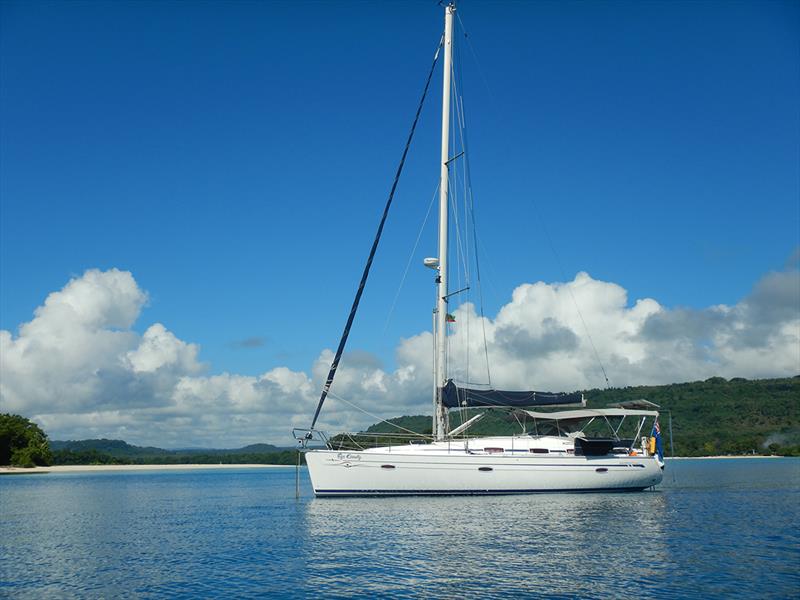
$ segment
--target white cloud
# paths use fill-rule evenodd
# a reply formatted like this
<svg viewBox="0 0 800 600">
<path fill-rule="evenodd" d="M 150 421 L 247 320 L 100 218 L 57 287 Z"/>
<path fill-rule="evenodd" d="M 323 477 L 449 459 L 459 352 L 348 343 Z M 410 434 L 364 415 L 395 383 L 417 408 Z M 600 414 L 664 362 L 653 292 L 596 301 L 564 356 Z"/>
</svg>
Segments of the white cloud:
<svg viewBox="0 0 800 600">
<path fill-rule="evenodd" d="M 30 322 L 20 325 L 18 335 L 0 330 L 0 410 L 28 415 L 41 423 L 53 438 L 116 437 L 135 443 L 174 447 L 196 445 L 228 447 L 260 441 L 288 444 L 287 430 L 308 425 L 333 356 L 324 349 L 306 374 L 279 366 L 257 377 L 226 373 L 211 375 L 199 360 L 199 347 L 178 338 L 161 323 L 151 324 L 142 336 L 131 330 L 148 299 L 130 273 L 112 269 L 108 271 L 89 270 L 49 296 Z M 599 281 L 582 272 L 567 283 L 534 283 L 520 285 L 495 317 L 482 319 L 468 303 L 455 310 L 456 322 L 451 328 L 449 356 L 452 374 L 463 380 L 486 382 L 486 353 L 495 387 L 570 391 L 604 385 L 595 349 L 615 385 L 656 384 L 724 376 L 762 377 L 796 375 L 800 370 L 800 276 L 796 268 L 764 276 L 749 295 L 733 306 L 718 305 L 704 309 L 667 308 L 650 298 L 629 304 L 626 291 L 614 283 Z M 387 370 L 369 353 L 346 354 L 319 425 L 332 431 L 359 428 L 376 420 L 351 406 L 350 402 L 382 417 L 431 411 L 431 333 L 424 332 L 399 341 L 394 370 Z"/>
<path fill-rule="evenodd" d="M 201 365 L 197 363 L 198 346 L 192 344 L 188 344 L 178 339 L 161 324 L 157 323 L 147 329 L 137 347 L 126 354 L 125 360 L 131 371 L 135 373 L 152 373 L 162 369 L 170 369 L 175 368 L 188 373 L 201 371 Z"/>
<path fill-rule="evenodd" d="M 137 342 L 137 335 L 130 330 L 148 296 L 139 289 L 130 273 L 113 269 L 105 272 L 90 269 L 82 277 L 73 279 L 60 291 L 50 294 L 43 305 L 37 308 L 33 320 L 20 326 L 16 339 L 7 331 L 0 332 L 0 389 L 3 410 L 25 412 L 40 411 L 57 405 L 61 409 L 81 411 L 90 409 L 125 376 L 125 370 L 120 363 L 120 357 Z"/>
</svg>

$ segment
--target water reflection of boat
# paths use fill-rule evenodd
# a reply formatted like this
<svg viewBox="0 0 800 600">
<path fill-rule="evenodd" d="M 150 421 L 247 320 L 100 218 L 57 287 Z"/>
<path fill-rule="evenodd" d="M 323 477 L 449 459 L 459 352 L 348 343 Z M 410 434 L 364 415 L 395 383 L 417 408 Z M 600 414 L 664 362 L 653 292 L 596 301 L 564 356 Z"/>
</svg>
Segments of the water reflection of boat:
<svg viewBox="0 0 800 600">
<path fill-rule="evenodd" d="M 426 259 L 425 265 L 435 270 L 437 287 L 434 332 L 434 412 L 430 439 L 418 439 L 413 443 L 390 445 L 380 438 L 377 447 L 368 447 L 365 437 L 351 435 L 329 440 L 314 427 L 335 375 L 392 199 L 390 194 L 355 300 L 310 428 L 294 432 L 303 446 L 315 494 L 321 496 L 364 495 L 503 494 L 555 491 L 624 491 L 641 490 L 661 482 L 663 465 L 647 437 L 641 437 L 648 419 L 657 431 L 658 413 L 653 406 L 623 406 L 605 409 L 586 409 L 582 394 L 546 393 L 460 386 L 447 376 L 448 324 L 454 321 L 448 307 L 450 298 L 459 292 L 448 292 L 448 239 L 449 185 L 451 165 L 462 153 L 452 158 L 449 143 L 451 82 L 454 4 L 445 7 L 445 30 L 440 48 L 444 55 L 442 135 L 439 194 L 439 257 Z M 522 425 L 521 434 L 471 438 L 466 433 L 486 412 L 463 418 L 460 426 L 450 429 L 448 409 L 459 409 L 464 416 L 469 409 L 495 410 L 501 408 L 514 411 Z M 580 404 L 582 409 L 551 413 L 529 410 L 540 407 L 566 406 Z M 308 449 L 308 441 L 323 438 L 328 446 L 324 449 Z M 593 437 L 599 424 L 607 427 L 604 438 Z M 624 439 L 622 431 L 634 432 Z"/>
<path fill-rule="evenodd" d="M 666 494 L 635 494 L 547 494 L 535 497 L 523 496 L 412 498 L 334 498 L 303 503 L 301 528 L 308 586 L 324 596 L 338 593 L 330 582 L 344 582 L 364 596 L 394 597 L 477 598 L 564 596 L 575 597 L 615 597 L 623 590 L 641 590 L 644 582 L 659 581 L 665 565 L 674 560 L 665 526 L 668 512 Z"/>
</svg>

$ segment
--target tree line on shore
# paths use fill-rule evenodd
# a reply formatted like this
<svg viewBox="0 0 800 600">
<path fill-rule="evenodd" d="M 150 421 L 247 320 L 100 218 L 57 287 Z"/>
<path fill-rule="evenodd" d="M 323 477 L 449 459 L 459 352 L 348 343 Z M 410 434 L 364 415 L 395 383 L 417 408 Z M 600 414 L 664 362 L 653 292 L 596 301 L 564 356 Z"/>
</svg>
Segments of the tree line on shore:
<svg viewBox="0 0 800 600">
<path fill-rule="evenodd" d="M 256 444 L 233 450 L 204 449 L 168 450 L 152 447 L 140 447 L 128 444 L 124 441 L 103 439 L 72 441 L 49 441 L 46 434 L 37 424 L 22 416 L 9 414 L 0 414 L 0 466 L 28 467 L 62 465 L 197 464 L 265 464 L 286 465 L 295 464 L 298 458 L 297 451 L 277 448 L 267 444 Z"/>
<path fill-rule="evenodd" d="M 96 449 L 78 450 L 61 449 L 53 452 L 53 465 L 126 465 L 171 464 L 258 464 L 291 465 L 296 464 L 297 458 L 297 452 L 293 450 L 280 450 L 272 452 L 258 453 L 238 453 L 234 451 L 227 453 L 206 453 L 198 451 L 187 453 L 175 453 L 151 454 L 132 457 L 116 456 L 107 452 L 103 452 Z"/>
</svg>

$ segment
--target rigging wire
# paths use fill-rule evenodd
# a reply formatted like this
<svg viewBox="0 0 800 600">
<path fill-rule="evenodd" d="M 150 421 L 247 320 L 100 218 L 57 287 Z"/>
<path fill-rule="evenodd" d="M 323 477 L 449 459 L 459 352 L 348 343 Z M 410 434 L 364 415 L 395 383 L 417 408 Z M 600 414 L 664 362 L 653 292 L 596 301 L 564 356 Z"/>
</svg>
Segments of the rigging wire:
<svg viewBox="0 0 800 600">
<path fill-rule="evenodd" d="M 455 272 L 456 285 L 455 289 L 463 291 L 469 287 L 469 278 L 467 269 L 462 272 L 458 265 L 467 265 L 466 251 L 461 235 L 458 199 L 458 181 L 459 175 L 458 160 L 464 153 L 458 152 L 457 141 L 454 137 L 452 150 L 447 163 L 448 191 L 448 202 L 452 216 L 452 220 L 448 222 L 448 227 L 454 231 L 456 256 L 455 267 L 451 269 L 449 260 L 447 261 L 448 269 L 447 277 L 450 282 L 450 272 Z M 460 123 L 458 115 L 458 91 L 457 84 L 458 78 L 455 71 L 454 62 L 452 62 L 450 71 L 451 79 L 451 101 L 455 108 L 450 113 L 450 121 L 448 125 L 451 131 L 456 131 L 459 127 Z M 445 335 L 445 339 L 441 342 L 445 345 L 445 359 L 448 373 L 451 373 L 451 359 L 450 336 Z M 453 54 L 457 56 L 456 51 L 455 35 L 453 41 Z M 446 312 L 450 315 L 449 303 Z M 469 352 L 467 347 L 467 357 Z"/>
<path fill-rule="evenodd" d="M 384 335 L 387 330 L 395 308 L 414 257 L 421 238 L 433 207 L 437 195 L 439 190 L 439 183 L 437 183 L 422 224 L 419 230 L 417 237 L 410 254 L 407 262 L 397 291 L 388 313 L 383 331 Z"/>
<path fill-rule="evenodd" d="M 465 39 L 474 59 L 477 69 L 486 88 L 493 102 L 496 103 L 496 99 L 483 69 L 482 68 L 470 39 L 467 31 L 460 16 L 460 12 L 455 12 L 456 16 L 460 25 Z"/>
<path fill-rule="evenodd" d="M 450 201 L 453 216 L 456 245 L 457 261 L 463 267 L 463 274 L 467 291 L 466 302 L 472 302 L 472 260 L 474 256 L 478 287 L 478 301 L 480 312 L 482 340 L 488 386 L 491 387 L 491 373 L 486 332 L 486 323 L 482 285 L 480 274 L 477 232 L 467 139 L 466 113 L 464 105 L 463 86 L 462 52 L 454 43 L 455 57 L 453 64 L 453 100 L 454 108 L 451 124 L 453 131 L 458 133 L 454 140 L 453 161 L 457 158 L 464 156 L 464 165 L 460 172 L 457 165 L 453 164 L 450 175 L 453 181 L 451 186 L 452 194 Z M 465 381 L 471 381 L 471 313 L 466 313 L 463 331 L 466 346 L 463 376 Z M 460 416 L 462 423 L 468 418 L 466 407 L 460 406 Z M 460 216 L 459 206 L 463 201 L 463 220 Z M 461 278 L 462 271 L 458 269 L 457 274 Z M 458 198 L 458 193 L 462 193 L 462 199 Z"/>
<path fill-rule="evenodd" d="M 575 307 L 593 351 L 596 360 L 602 372 L 606 383 L 606 387 L 610 388 L 610 382 L 605 368 L 597 350 L 588 327 L 571 289 L 567 286 L 568 292 Z M 459 13 L 455 13 L 475 62 L 477 69 L 480 74 L 484 84 L 493 102 L 496 102 L 496 100 L 481 65 Z M 544 220 L 534 200 L 533 205 L 546 236 L 551 250 L 558 264 L 562 279 L 566 281 L 565 271 L 548 231 L 544 225 Z M 478 270 L 477 261 L 477 239 L 476 242 L 476 271 Z M 488 370 L 488 351 L 487 353 L 487 372 Z M 478 283 L 481 277 L 477 273 Z M 480 294 L 480 285 L 478 285 Z"/>
<path fill-rule="evenodd" d="M 463 142 L 465 125 L 463 109 L 463 91 L 458 87 L 463 87 L 463 73 L 460 48 L 454 41 L 453 47 L 455 58 L 453 62 L 453 91 L 452 95 L 454 107 L 453 116 L 453 130 L 458 132 L 460 136 L 454 138 L 454 156 L 463 156 L 466 166 L 466 148 Z M 458 172 L 454 172 L 453 188 L 455 192 L 453 199 L 453 211 L 456 216 L 455 228 L 457 241 L 457 250 L 462 263 L 465 281 L 459 288 L 467 288 L 467 301 L 471 300 L 470 288 L 471 280 L 469 251 L 470 247 L 469 232 L 467 225 L 468 209 L 466 183 L 466 167 L 460 180 L 464 185 L 463 195 L 464 235 L 462 240 L 461 233 L 461 226 L 457 217 L 457 209 L 458 201 L 456 194 L 460 191 L 457 185 Z M 470 314 L 465 311 L 464 335 L 465 339 L 464 348 L 464 380 L 470 380 L 470 356 L 471 352 L 470 339 Z M 459 406 L 459 414 L 461 425 L 467 420 L 467 410 L 466 406 Z M 457 153 L 459 141 L 461 153 Z"/>
<path fill-rule="evenodd" d="M 462 238 L 460 230 L 461 226 L 457 209 L 457 200 L 455 194 L 450 194 L 450 205 L 452 209 L 456 242 L 456 247 L 457 261 L 464 265 L 464 272 L 462 275 L 461 271 L 457 270 L 457 276 L 458 276 L 456 289 L 460 289 L 469 286 L 469 279 L 466 264 L 468 262 L 467 249 L 465 246 L 465 242 Z M 464 280 L 461 279 L 463 274 Z M 455 185 L 450 187 L 456 187 Z"/>
<path fill-rule="evenodd" d="M 419 119 L 435 68 L 444 40 L 444 35 L 439 41 L 418 107 L 402 155 L 371 249 L 347 320 L 336 352 L 311 423 L 310 430 L 313 430 L 324 402 L 330 390 L 350 332 L 369 274 L 370 270 L 377 248 L 394 196 Z"/>
<path fill-rule="evenodd" d="M 466 149 L 463 143 L 463 131 L 466 127 L 463 108 L 463 89 L 460 94 L 456 94 L 456 109 L 459 119 L 460 134 L 465 165 L 463 170 L 464 174 L 462 179 L 463 189 L 464 243 L 466 249 L 464 269 L 467 285 L 466 300 L 474 307 L 473 296 L 471 289 L 472 281 L 472 273 L 469 252 L 470 248 L 474 248 L 474 241 L 470 241 L 470 231 L 468 225 L 468 219 L 470 214 L 469 205 L 469 197 L 466 173 Z M 465 336 L 466 340 L 465 373 L 465 378 L 469 380 L 471 371 L 471 310 L 465 314 Z M 460 83 L 462 79 L 461 51 L 457 54 L 459 78 Z"/>
<path fill-rule="evenodd" d="M 491 373 L 486 332 L 486 323 L 480 265 L 477 230 L 475 214 L 474 197 L 471 179 L 466 121 L 466 112 L 463 95 L 456 94 L 456 98 L 460 100 L 460 104 L 456 108 L 460 115 L 460 124 L 459 131 L 464 157 L 464 175 L 465 199 L 465 214 L 469 213 L 472 229 L 472 237 L 474 248 L 475 270 L 483 342 L 483 346 L 488 384 L 491 388 Z M 465 38 L 471 48 L 467 33 L 460 16 L 456 13 Z M 459 72 L 463 71 L 460 51 L 457 57 Z M 469 231 L 465 225 L 466 236 L 469 237 Z M 473 55 L 477 65 L 477 57 L 472 49 Z M 469 372 L 466 377 L 469 379 Z M 488 85 L 484 78 L 484 82 Z"/>
<path fill-rule="evenodd" d="M 448 270 L 447 277 L 451 289 L 463 290 L 465 282 L 461 278 L 466 275 L 461 268 L 465 261 L 461 233 L 459 207 L 459 165 L 458 160 L 461 156 L 458 146 L 458 139 L 453 135 L 450 140 L 451 146 L 447 164 L 448 191 L 447 200 L 450 218 L 448 222 L 448 234 L 451 241 L 449 245 L 455 254 L 452 265 L 450 260 L 447 261 Z M 455 71 L 457 52 L 456 35 L 452 37 L 452 52 L 453 58 L 450 68 L 450 96 L 452 109 L 449 113 L 450 122 L 448 124 L 449 132 L 457 132 L 458 114 L 458 91 L 457 76 Z M 452 378 L 455 365 L 451 365 L 452 356 L 450 352 L 452 336 L 448 335 L 445 340 L 445 351 L 447 363 L 447 372 Z M 446 313 L 451 314 L 449 303 L 449 295 Z M 452 294 L 453 299 L 458 300 L 456 296 Z"/>
<path fill-rule="evenodd" d="M 476 277 L 477 289 L 479 300 L 479 306 L 486 368 L 488 385 L 492 388 L 491 378 L 491 374 L 487 340 L 486 333 L 486 320 L 484 310 L 483 290 L 479 263 L 478 256 L 478 241 L 474 210 L 474 204 L 472 200 L 472 194 L 470 188 L 471 214 L 472 218 L 473 236 L 475 243 Z"/>
<path fill-rule="evenodd" d="M 611 388 L 610 382 L 605 368 L 597 350 L 590 332 L 576 299 L 569 284 L 565 282 L 564 286 L 567 290 L 583 326 L 588 340 L 593 351 L 595 357 L 604 377 L 607 389 Z M 558 253 L 553 242 L 537 204 L 534 199 L 531 204 L 532 204 L 539 220 L 541 227 L 544 232 L 552 253 L 556 259 L 562 279 L 566 281 L 566 273 Z"/>
<path fill-rule="evenodd" d="M 376 419 L 378 422 L 385 423 L 405 432 L 415 435 L 423 435 L 386 420 L 371 413 L 351 402 L 339 396 L 333 392 L 329 392 L 329 396 L 348 405 L 353 408 L 363 413 L 373 419 Z"/>
</svg>

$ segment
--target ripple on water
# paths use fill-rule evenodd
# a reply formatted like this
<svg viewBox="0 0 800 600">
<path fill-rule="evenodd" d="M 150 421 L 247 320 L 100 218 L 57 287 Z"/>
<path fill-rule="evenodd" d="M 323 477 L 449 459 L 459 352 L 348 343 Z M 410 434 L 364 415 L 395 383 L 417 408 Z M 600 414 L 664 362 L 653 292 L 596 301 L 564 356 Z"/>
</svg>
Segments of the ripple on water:
<svg viewBox="0 0 800 600">
<path fill-rule="evenodd" d="M 39 598 L 73 596 L 104 598 L 121 595 L 144 597 L 306 597 L 313 594 L 342 597 L 592 597 L 625 595 L 699 597 L 715 595 L 798 597 L 800 584 L 796 566 L 800 560 L 800 460 L 673 461 L 659 491 L 634 494 L 607 494 L 418 498 L 312 499 L 305 479 L 302 499 L 294 500 L 294 472 L 270 470 L 80 474 L 0 478 L 0 596 Z"/>
</svg>

